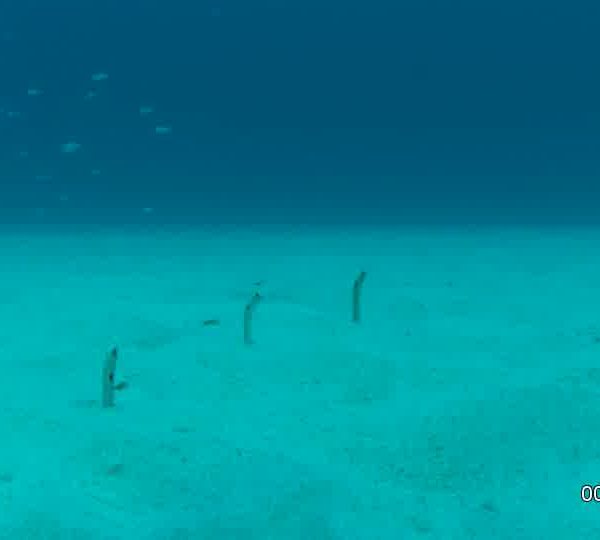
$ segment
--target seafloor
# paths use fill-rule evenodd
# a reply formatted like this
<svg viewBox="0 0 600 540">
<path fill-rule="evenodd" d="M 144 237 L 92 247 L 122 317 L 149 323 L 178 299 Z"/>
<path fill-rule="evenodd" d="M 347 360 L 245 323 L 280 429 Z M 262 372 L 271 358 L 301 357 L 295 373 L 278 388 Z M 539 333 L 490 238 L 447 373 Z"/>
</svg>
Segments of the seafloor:
<svg viewBox="0 0 600 540">
<path fill-rule="evenodd" d="M 118 539 L 395 540 L 404 539 L 600 539 L 600 503 L 582 503 L 580 486 L 600 482 L 600 229 L 507 229 L 214 229 L 10 231 L 0 236 L 0 538 L 25 540 Z M 102 363 L 108 349 L 118 346 L 116 407 L 100 407 Z M 351 323 L 351 283 L 361 270 L 368 271 L 363 290 L 361 324 Z M 256 290 L 264 297 L 254 313 L 252 346 L 243 345 L 243 307 Z"/>
</svg>

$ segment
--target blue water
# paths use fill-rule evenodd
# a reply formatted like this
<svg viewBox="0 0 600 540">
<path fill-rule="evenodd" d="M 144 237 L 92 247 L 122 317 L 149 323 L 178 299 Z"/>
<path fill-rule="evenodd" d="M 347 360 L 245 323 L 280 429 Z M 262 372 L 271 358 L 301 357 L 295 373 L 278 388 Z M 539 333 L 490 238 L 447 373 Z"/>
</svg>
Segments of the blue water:
<svg viewBox="0 0 600 540">
<path fill-rule="evenodd" d="M 566 530 L 597 531 L 596 519 L 579 505 L 580 484 L 597 481 L 594 406 L 598 376 L 595 370 L 571 368 L 596 356 L 597 334 L 595 235 L 505 235 L 452 237 L 453 225 L 597 225 L 600 221 L 600 2 L 596 0 L 423 0 L 357 1 L 211 0 L 0 0 L 0 234 L 14 224 L 44 231 L 58 225 L 77 233 L 82 225 L 117 226 L 118 235 L 47 240 L 18 235 L 4 243 L 2 288 L 7 432 L 1 434 L 14 464 L 0 462 L 1 520 L 22 524 L 6 507 L 25 500 L 23 530 L 46 530 L 45 513 L 29 514 L 29 504 L 45 510 L 60 537 L 71 519 L 79 521 L 89 493 L 102 493 L 106 484 L 88 484 L 89 461 L 72 459 L 76 452 L 100 452 L 103 433 L 78 442 L 75 425 L 52 419 L 81 394 L 58 342 L 90 382 L 95 345 L 103 339 L 155 344 L 185 323 L 190 303 L 195 337 L 202 321 L 222 316 L 208 311 L 202 285 L 215 286 L 214 310 L 222 302 L 227 316 L 232 292 L 263 280 L 263 266 L 275 276 L 285 260 L 301 277 L 266 279 L 267 289 L 275 282 L 273 308 L 284 306 L 281 321 L 265 306 L 291 355 L 264 346 L 265 356 L 232 356 L 224 341 L 198 341 L 211 354 L 148 350 L 128 395 L 134 412 L 166 369 L 213 374 L 224 410 L 213 422 L 238 449 L 238 438 L 275 433 L 271 456 L 223 468 L 215 484 L 203 485 L 204 474 L 188 478 L 178 461 L 174 481 L 165 465 L 177 461 L 178 442 L 162 446 L 162 424 L 136 426 L 124 447 L 125 477 L 152 501 L 171 499 L 165 531 L 181 526 L 207 534 L 194 509 L 222 486 L 239 486 L 237 493 L 223 487 L 206 515 L 230 516 L 221 507 L 247 501 L 257 523 L 267 531 L 268 495 L 282 493 L 320 459 L 336 479 L 348 470 L 361 507 L 335 499 L 337 527 L 361 538 L 394 538 L 407 531 L 425 539 L 443 528 L 453 538 L 565 538 Z M 308 280 L 308 298 L 328 299 L 327 291 L 349 281 L 363 266 L 343 257 L 324 270 L 322 254 L 350 253 L 359 260 L 384 252 L 391 262 L 369 270 L 369 281 L 391 274 L 378 315 L 393 329 L 389 361 L 363 367 L 359 328 L 323 362 L 313 354 L 313 335 L 307 332 L 307 364 L 293 334 L 309 320 L 329 338 L 329 321 L 295 285 Z M 185 245 L 156 235 L 135 239 L 127 227 L 172 225 L 257 224 L 315 225 L 309 249 L 293 256 L 264 236 L 201 236 Z M 352 242 L 343 234 L 328 238 L 318 225 L 416 224 L 442 227 L 441 235 L 402 236 L 377 252 L 376 236 L 364 243 Z M 320 412 L 313 399 L 327 399 L 321 379 L 330 367 L 332 388 L 351 377 L 375 413 L 352 424 L 353 405 Z M 464 395 L 428 415 L 428 405 L 464 383 L 483 391 L 495 362 L 522 387 L 490 389 L 487 402 L 464 405 Z M 369 382 L 396 375 L 418 399 L 399 414 L 373 403 Z M 315 539 L 301 525 L 330 530 L 319 519 L 322 492 L 309 483 L 308 512 L 292 501 L 279 518 L 302 538 Z M 474 360 L 473 381 L 464 381 L 450 368 L 447 381 L 420 361 L 428 356 L 441 364 Z M 60 381 L 68 373 L 58 403 L 43 402 L 38 426 L 35 384 Z M 194 459 L 237 464 L 227 447 L 200 451 Z M 172 422 L 186 398 L 151 402 Z M 460 478 L 486 480 L 482 490 L 465 501 Z M 193 507 L 182 519 L 169 513 L 188 484 L 194 488 L 181 498 Z M 425 499 L 423 487 L 439 481 L 451 497 Z M 137 512 L 126 486 L 120 494 L 124 521 Z M 49 489 L 23 494 L 23 486 L 37 485 L 37 466 L 42 486 L 64 486 L 63 498 Z M 240 370 L 257 385 L 232 398 Z M 280 450 L 300 444 L 285 466 L 273 459 Z M 389 478 L 403 488 L 417 486 L 414 501 L 396 486 L 379 489 Z M 282 389 L 282 379 L 301 397 L 300 407 Z M 208 278 L 211 267 L 225 281 L 221 289 Z M 262 378 L 269 357 L 275 367 L 273 379 Z M 300 412 L 313 406 L 316 430 Z M 121 461 L 106 464 L 109 478 L 120 471 Z M 220 372 L 233 385 L 222 398 Z M 124 294 L 108 280 L 116 276 L 127 284 Z M 224 337 L 238 331 L 224 316 Z M 137 459 L 156 443 L 160 455 Z M 65 470 L 55 465 L 56 455 L 69 457 Z M 271 379 L 276 400 L 263 399 Z M 282 362 L 301 366 L 283 376 Z M 530 361 L 537 371 L 528 382 L 525 368 Z M 132 521 L 130 538 L 144 537 Z M 0 530 L 0 539 L 24 536 Z M 127 537 L 122 529 L 99 534 Z M 365 350 L 380 343 L 365 337 Z M 252 390 L 261 395 L 252 411 Z M 103 351 L 116 345 L 110 341 L 97 346 Z M 131 374 L 126 352 L 123 373 Z M 322 445 L 313 434 L 326 433 Z"/>
<path fill-rule="evenodd" d="M 592 1 L 399 1 L 377 2 L 181 1 L 3 0 L 0 10 L 0 209 L 3 223 L 40 223 L 235 222 L 424 222 L 587 222 L 597 220 L 597 203 L 600 192 L 600 60 L 597 37 L 600 3 Z M 74 154 L 62 154 L 60 146 L 73 139 L 82 147 Z M 171 134 L 159 136 L 153 130 L 159 124 L 172 126 Z M 139 107 L 152 105 L 154 113 L 143 118 Z M 91 76 L 102 71 L 110 78 L 94 83 Z M 7 110 L 20 112 L 19 118 L 7 118 Z M 37 97 L 26 94 L 32 88 L 44 92 Z M 152 206 L 153 214 L 139 211 Z"/>
</svg>

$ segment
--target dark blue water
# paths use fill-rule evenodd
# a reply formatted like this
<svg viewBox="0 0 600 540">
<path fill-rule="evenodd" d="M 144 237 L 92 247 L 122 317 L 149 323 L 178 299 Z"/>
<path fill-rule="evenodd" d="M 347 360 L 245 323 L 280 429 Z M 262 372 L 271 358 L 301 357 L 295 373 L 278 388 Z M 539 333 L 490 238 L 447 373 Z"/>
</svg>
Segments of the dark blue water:
<svg viewBox="0 0 600 540">
<path fill-rule="evenodd" d="M 0 13 L 0 219 L 6 223 L 134 223 L 148 221 L 170 223 L 326 222 L 513 223 L 597 222 L 600 197 L 600 3 L 593 1 L 536 1 L 424 0 L 376 2 L 273 1 L 1 0 Z M 61 145 L 74 139 L 81 147 L 76 153 L 61 153 Z M 155 134 L 156 125 L 173 126 L 170 135 Z M 155 112 L 143 117 L 138 108 L 151 105 Z M 91 81 L 98 71 L 109 75 L 106 81 Z M 28 96 L 28 89 L 41 89 L 42 95 Z"/>
</svg>

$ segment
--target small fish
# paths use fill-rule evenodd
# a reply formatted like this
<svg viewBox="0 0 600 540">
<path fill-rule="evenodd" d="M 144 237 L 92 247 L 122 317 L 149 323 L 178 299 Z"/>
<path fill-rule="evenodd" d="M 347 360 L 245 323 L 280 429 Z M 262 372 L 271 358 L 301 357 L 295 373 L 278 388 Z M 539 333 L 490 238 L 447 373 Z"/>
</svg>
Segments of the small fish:
<svg viewBox="0 0 600 540">
<path fill-rule="evenodd" d="M 144 207 L 143 209 L 142 207 L 142 212 L 146 214 L 150 214 L 154 212 L 154 208 L 152 207 Z"/>
<path fill-rule="evenodd" d="M 27 91 L 27 95 L 31 97 L 35 97 L 40 96 L 44 93 L 43 92 L 41 89 L 35 88 L 29 88 Z"/>
<path fill-rule="evenodd" d="M 81 147 L 82 146 L 78 143 L 74 141 L 70 141 L 61 145 L 61 152 L 64 153 L 74 153 L 78 151 Z"/>
<path fill-rule="evenodd" d="M 162 126 L 156 126 L 155 129 L 155 133 L 159 135 L 167 135 L 172 133 L 172 127 L 170 126 L 160 125 Z"/>
<path fill-rule="evenodd" d="M 153 107 L 147 106 L 140 106 L 139 110 L 139 114 L 142 116 L 146 116 L 153 113 L 154 111 Z"/>
<path fill-rule="evenodd" d="M 17 118 L 21 116 L 21 113 L 17 111 L 7 111 L 6 113 L 7 117 L 12 119 Z"/>
<path fill-rule="evenodd" d="M 101 173 L 102 172 L 98 169 L 93 169 L 91 172 L 92 175 L 95 176 L 99 176 Z"/>
<path fill-rule="evenodd" d="M 98 72 L 93 74 L 92 73 L 91 80 L 97 82 L 104 81 L 108 79 L 109 77 L 107 73 L 103 72 Z"/>
</svg>

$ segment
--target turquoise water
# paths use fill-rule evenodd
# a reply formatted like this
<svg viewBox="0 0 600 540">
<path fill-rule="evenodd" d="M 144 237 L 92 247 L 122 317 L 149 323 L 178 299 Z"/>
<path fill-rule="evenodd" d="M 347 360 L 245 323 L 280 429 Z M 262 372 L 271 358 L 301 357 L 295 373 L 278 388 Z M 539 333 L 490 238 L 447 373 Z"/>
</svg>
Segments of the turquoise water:
<svg viewBox="0 0 600 540">
<path fill-rule="evenodd" d="M 147 1 L 5 0 L 0 7 L 0 388 L 0 539 L 274 539 L 532 539 L 599 538 L 598 503 L 581 501 L 582 485 L 598 485 L 597 357 L 599 344 L 597 274 L 600 126 L 597 2 L 331 2 Z M 115 407 L 102 407 L 102 364 L 116 346 Z M 352 281 L 366 271 L 360 323 L 352 323 Z M 251 324 L 252 339 L 244 339 L 244 308 L 257 292 L 262 296 Z"/>
<path fill-rule="evenodd" d="M 198 223 L 383 223 L 561 223 L 597 221 L 600 110 L 597 98 L 599 87 L 595 23 L 600 15 L 597 2 L 439 2 L 300 2 L 285 5 L 271 0 L 251 4 L 233 0 L 168 3 L 6 0 L 0 18 L 0 172 L 3 188 L 0 205 L 3 222 Z M 155 208 L 150 217 L 142 208 Z"/>
</svg>

